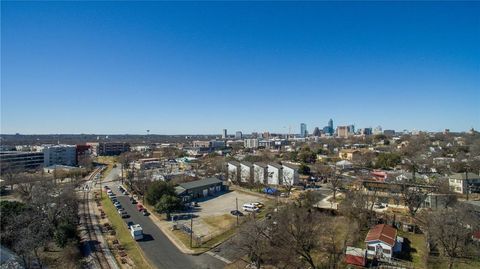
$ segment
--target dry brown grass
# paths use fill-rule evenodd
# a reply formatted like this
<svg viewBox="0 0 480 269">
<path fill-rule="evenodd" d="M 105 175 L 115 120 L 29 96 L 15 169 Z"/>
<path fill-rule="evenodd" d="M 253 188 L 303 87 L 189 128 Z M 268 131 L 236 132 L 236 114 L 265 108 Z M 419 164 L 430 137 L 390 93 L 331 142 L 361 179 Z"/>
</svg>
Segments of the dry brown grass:
<svg viewBox="0 0 480 269">
<path fill-rule="evenodd" d="M 206 224 L 221 230 L 230 229 L 237 219 L 233 216 L 228 214 L 224 214 L 222 215 L 205 217 L 201 219 L 206 223 Z"/>
</svg>

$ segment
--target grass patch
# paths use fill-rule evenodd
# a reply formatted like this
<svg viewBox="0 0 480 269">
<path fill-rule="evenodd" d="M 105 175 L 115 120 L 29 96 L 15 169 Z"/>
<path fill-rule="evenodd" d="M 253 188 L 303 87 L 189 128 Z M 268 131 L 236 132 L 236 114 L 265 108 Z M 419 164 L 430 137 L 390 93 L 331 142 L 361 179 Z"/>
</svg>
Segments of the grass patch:
<svg viewBox="0 0 480 269">
<path fill-rule="evenodd" d="M 144 257 L 142 252 L 138 245 L 135 241 L 131 236 L 129 231 L 125 223 L 118 213 L 116 209 L 110 200 L 106 195 L 103 195 L 102 200 L 103 209 L 107 216 L 116 233 L 115 237 L 118 239 L 121 245 L 124 246 L 129 258 L 134 262 L 136 268 L 153 268 Z"/>
<path fill-rule="evenodd" d="M 211 216 L 202 218 L 203 221 L 207 224 L 217 229 L 221 229 L 222 230 L 230 228 L 234 224 L 236 220 L 234 216 L 227 214 L 223 214 L 225 215 Z"/>
<path fill-rule="evenodd" d="M 411 261 L 413 264 L 415 269 L 416 268 L 428 268 L 426 262 L 427 253 L 425 237 L 423 234 L 416 234 L 405 232 L 401 230 L 398 230 L 398 235 L 406 239 L 410 242 L 410 251 Z"/>
</svg>

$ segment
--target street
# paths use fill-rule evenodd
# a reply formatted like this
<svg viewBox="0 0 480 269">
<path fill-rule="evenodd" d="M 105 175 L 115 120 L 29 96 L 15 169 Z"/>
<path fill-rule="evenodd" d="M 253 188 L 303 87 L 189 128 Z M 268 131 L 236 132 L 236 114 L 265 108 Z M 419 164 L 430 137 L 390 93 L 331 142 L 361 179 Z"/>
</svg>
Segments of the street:
<svg viewBox="0 0 480 269">
<path fill-rule="evenodd" d="M 125 219 L 125 226 L 127 221 L 132 221 L 136 224 L 140 224 L 143 229 L 144 235 L 144 239 L 138 242 L 138 243 L 145 255 L 151 262 L 155 266 L 158 268 L 223 268 L 225 263 L 207 254 L 203 254 L 195 256 L 186 254 L 179 251 L 153 222 L 151 218 L 142 215 L 142 213 L 137 210 L 135 205 L 130 202 L 128 196 L 122 195 L 118 189 L 119 183 L 118 181 L 114 181 L 120 172 L 120 168 L 118 167 L 112 170 L 106 177 L 103 185 L 108 185 L 117 196 L 118 200 L 128 213 L 130 218 Z"/>
</svg>

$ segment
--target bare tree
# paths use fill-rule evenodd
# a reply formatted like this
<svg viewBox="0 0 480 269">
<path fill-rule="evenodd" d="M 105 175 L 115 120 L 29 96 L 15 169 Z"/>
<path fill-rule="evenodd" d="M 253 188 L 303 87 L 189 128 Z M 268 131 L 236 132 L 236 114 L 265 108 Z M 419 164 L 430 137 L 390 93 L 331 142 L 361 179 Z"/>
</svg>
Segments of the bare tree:
<svg viewBox="0 0 480 269">
<path fill-rule="evenodd" d="M 456 261 L 460 258 L 470 259 L 474 257 L 478 257 L 480 254 L 478 247 L 474 243 L 472 239 L 472 234 L 480 228 L 480 219 L 477 213 L 468 206 L 463 205 L 451 208 L 432 211 L 425 216 L 428 233 L 434 243 L 435 242 L 440 247 L 443 255 L 448 258 L 448 268 L 452 269 Z"/>
<path fill-rule="evenodd" d="M 261 267 L 270 256 L 270 244 L 271 238 L 269 234 L 268 225 L 266 221 L 257 221 L 253 218 L 251 218 L 240 228 L 238 236 L 236 238 L 236 245 L 242 250 L 246 253 L 250 261 L 255 267 L 255 268 L 260 269 Z"/>
</svg>

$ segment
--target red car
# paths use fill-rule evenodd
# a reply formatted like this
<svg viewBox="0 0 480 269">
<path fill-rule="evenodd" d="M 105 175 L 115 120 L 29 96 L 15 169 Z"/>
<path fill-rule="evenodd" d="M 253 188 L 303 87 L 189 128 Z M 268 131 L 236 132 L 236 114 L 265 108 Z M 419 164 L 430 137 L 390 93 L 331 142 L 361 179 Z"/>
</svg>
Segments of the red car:
<svg viewBox="0 0 480 269">
<path fill-rule="evenodd" d="M 136 206 L 138 211 L 140 211 L 140 212 L 144 210 L 144 208 L 142 204 L 137 204 L 137 206 Z"/>
</svg>

